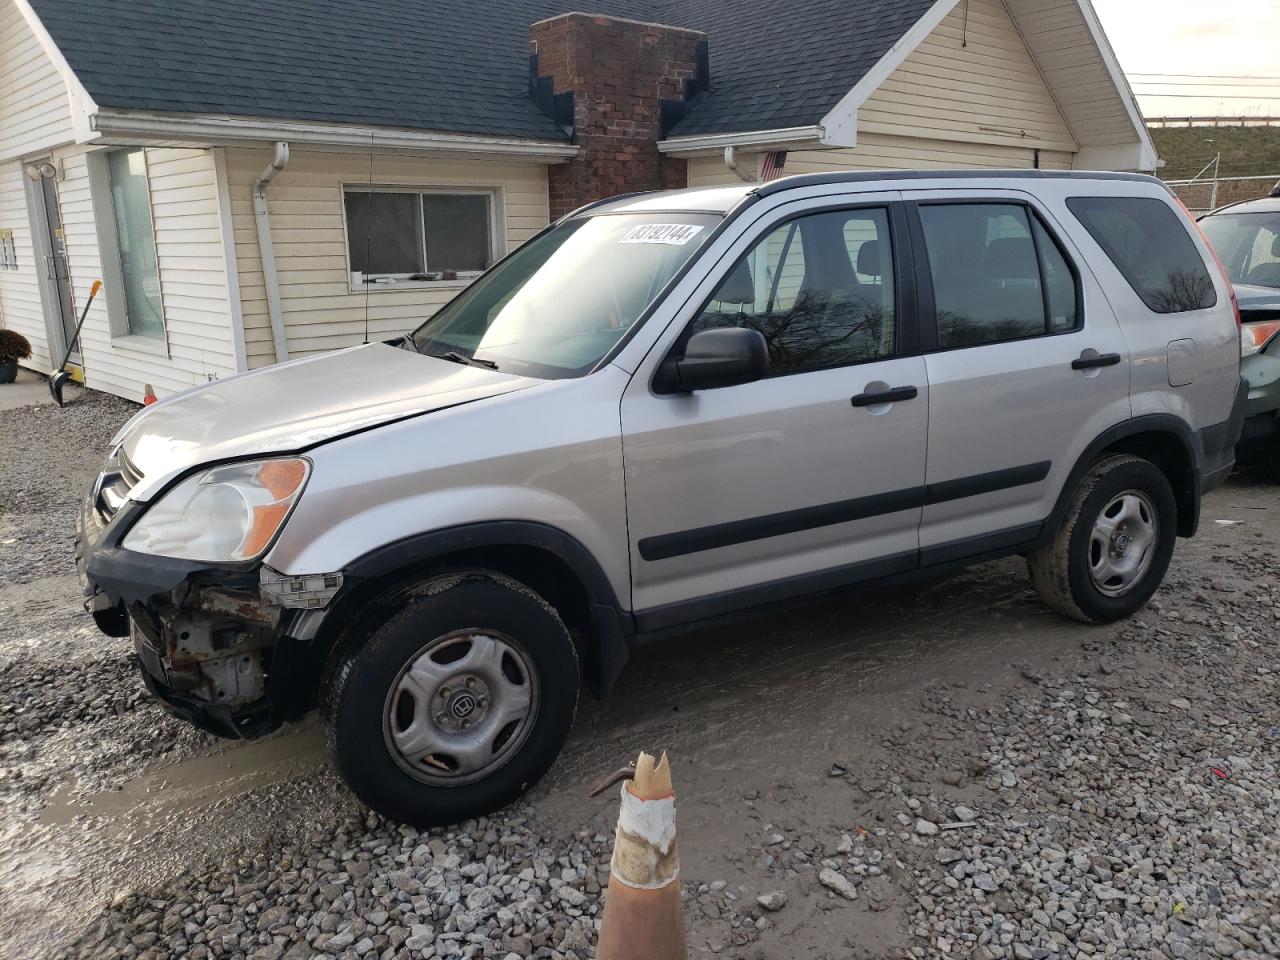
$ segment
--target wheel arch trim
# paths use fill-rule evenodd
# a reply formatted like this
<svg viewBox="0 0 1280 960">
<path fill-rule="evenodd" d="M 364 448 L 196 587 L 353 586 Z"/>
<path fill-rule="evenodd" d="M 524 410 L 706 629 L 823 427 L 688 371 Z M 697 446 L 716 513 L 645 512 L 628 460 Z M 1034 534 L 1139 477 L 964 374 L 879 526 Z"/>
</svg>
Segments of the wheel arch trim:
<svg viewBox="0 0 1280 960">
<path fill-rule="evenodd" d="M 587 599 L 588 635 L 584 637 L 584 680 L 595 695 L 604 696 L 611 688 L 629 657 L 630 641 L 635 631 L 632 615 L 620 605 L 614 587 L 597 560 L 578 539 L 554 526 L 532 521 L 504 520 L 463 524 L 412 535 L 381 546 L 357 558 L 344 568 L 344 587 L 319 618 L 316 611 L 301 611 L 290 632 L 314 638 L 356 590 L 451 555 L 488 548 L 526 548 L 543 551 L 561 561 L 573 574 Z"/>
<path fill-rule="evenodd" d="M 1178 532 L 1181 537 L 1194 536 L 1199 523 L 1202 462 L 1200 437 L 1184 420 L 1171 414 L 1149 414 L 1136 417 L 1110 427 L 1095 438 L 1079 456 L 1059 494 L 1053 511 L 1046 522 L 1041 535 L 1048 535 L 1060 525 L 1069 507 L 1073 492 L 1091 465 L 1104 450 L 1120 442 L 1146 435 L 1151 435 L 1174 441 L 1186 457 L 1190 473 L 1190 488 L 1180 489 L 1174 477 L 1170 479 L 1179 508 Z"/>
</svg>

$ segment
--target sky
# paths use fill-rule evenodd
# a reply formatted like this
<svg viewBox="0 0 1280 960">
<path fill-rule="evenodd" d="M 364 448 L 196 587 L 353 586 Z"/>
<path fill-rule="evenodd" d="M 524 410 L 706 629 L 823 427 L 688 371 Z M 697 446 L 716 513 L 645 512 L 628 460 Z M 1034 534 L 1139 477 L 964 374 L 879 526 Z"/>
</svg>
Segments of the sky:
<svg viewBox="0 0 1280 960">
<path fill-rule="evenodd" d="M 1280 116 L 1280 0 L 1093 0 L 1095 9 L 1146 116 L 1237 115 Z"/>
</svg>

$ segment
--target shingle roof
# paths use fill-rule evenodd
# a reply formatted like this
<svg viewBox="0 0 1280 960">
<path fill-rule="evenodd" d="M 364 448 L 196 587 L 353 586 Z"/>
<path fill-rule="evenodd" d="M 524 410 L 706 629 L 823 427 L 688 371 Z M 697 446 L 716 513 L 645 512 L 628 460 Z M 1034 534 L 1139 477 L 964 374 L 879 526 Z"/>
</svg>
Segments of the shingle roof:
<svg viewBox="0 0 1280 960">
<path fill-rule="evenodd" d="M 528 98 L 527 28 L 533 21 L 579 9 L 699 29 L 709 33 L 712 89 L 701 96 L 672 135 L 706 134 L 808 125 L 818 122 L 931 5 L 933 0 L 531 0 L 111 0 L 32 0 L 33 8 L 98 106 L 122 109 L 291 119 L 555 140 L 565 136 Z"/>
</svg>

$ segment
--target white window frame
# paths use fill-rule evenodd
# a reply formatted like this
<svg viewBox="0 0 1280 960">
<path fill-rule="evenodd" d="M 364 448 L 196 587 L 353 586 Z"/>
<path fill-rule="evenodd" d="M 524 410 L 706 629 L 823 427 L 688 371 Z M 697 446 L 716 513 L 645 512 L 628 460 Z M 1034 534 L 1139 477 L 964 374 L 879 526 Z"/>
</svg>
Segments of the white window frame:
<svg viewBox="0 0 1280 960">
<path fill-rule="evenodd" d="M 19 266 L 17 259 L 14 231 L 8 228 L 0 229 L 0 269 L 11 271 L 18 270 Z"/>
<path fill-rule="evenodd" d="M 343 182 L 341 186 L 341 201 L 343 224 L 344 257 L 347 261 L 347 274 L 350 292 L 402 291 L 408 289 L 461 289 L 468 285 L 484 271 L 458 271 L 455 279 L 411 280 L 412 274 L 361 274 L 353 270 L 350 260 L 350 227 L 347 216 L 346 199 L 348 193 L 388 193 L 417 194 L 420 212 L 423 196 L 443 195 L 483 196 L 488 199 L 489 259 L 490 267 L 506 253 L 503 190 L 499 187 L 445 186 L 412 184 Z M 421 219 L 423 226 L 419 240 L 423 262 L 426 263 L 426 221 Z"/>
<path fill-rule="evenodd" d="M 150 169 L 150 159 L 146 146 L 119 145 L 90 151 L 86 156 L 86 165 L 103 277 L 111 345 L 166 356 L 170 355 L 167 307 L 159 255 Z M 109 153 L 139 150 L 144 158 L 153 244 L 157 246 L 157 280 L 159 284 L 161 305 L 162 336 L 156 337 L 133 333 L 129 328 L 127 302 L 125 296 L 116 219 L 108 159 Z"/>
</svg>

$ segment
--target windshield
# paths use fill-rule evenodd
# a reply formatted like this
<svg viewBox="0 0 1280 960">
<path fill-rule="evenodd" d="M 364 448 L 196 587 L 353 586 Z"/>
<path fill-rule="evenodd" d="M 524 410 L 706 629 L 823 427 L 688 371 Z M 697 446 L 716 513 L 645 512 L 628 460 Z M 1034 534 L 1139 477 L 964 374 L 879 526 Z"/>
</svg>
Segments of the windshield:
<svg viewBox="0 0 1280 960">
<path fill-rule="evenodd" d="M 1280 212 L 1259 213 L 1220 214 L 1204 218 L 1200 224 L 1225 265 L 1233 282 L 1280 288 Z"/>
<path fill-rule="evenodd" d="M 411 338 L 419 353 L 481 365 L 524 376 L 552 379 L 584 375 L 619 341 L 685 262 L 703 245 L 720 218 L 708 214 L 657 213 L 594 216 L 567 221 L 531 241 L 484 276 L 415 331 Z"/>
</svg>

